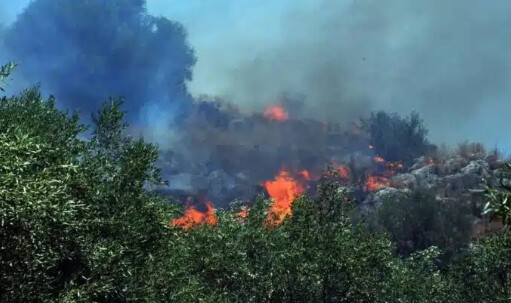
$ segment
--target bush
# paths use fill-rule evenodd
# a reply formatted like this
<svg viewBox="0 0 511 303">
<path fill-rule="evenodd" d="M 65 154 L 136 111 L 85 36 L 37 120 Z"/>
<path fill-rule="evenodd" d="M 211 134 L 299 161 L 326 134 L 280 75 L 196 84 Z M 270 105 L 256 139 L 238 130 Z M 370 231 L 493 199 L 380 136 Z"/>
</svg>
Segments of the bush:
<svg viewBox="0 0 511 303">
<path fill-rule="evenodd" d="M 486 148 L 480 143 L 478 143 L 465 141 L 465 142 L 459 144 L 456 153 L 460 156 L 465 159 L 472 160 L 480 159 L 484 158 L 487 154 Z"/>
<path fill-rule="evenodd" d="M 414 159 L 426 154 L 433 153 L 436 147 L 428 142 L 427 136 L 428 132 L 418 114 L 413 111 L 408 118 L 402 118 L 397 114 L 389 114 L 383 111 L 372 113 L 370 118 L 363 120 L 362 127 L 369 135 L 369 142 L 374 148 L 375 153 L 388 161 L 396 162 L 400 161 L 406 164 L 410 164 Z"/>
<path fill-rule="evenodd" d="M 467 251 L 465 255 L 460 256 L 453 265 L 450 273 L 453 284 L 457 286 L 456 291 L 458 293 L 459 302 L 465 302 L 469 303 L 474 302 L 509 302 L 511 298 L 511 232 L 507 231 L 486 238 L 475 244 Z"/>
<path fill-rule="evenodd" d="M 391 240 L 396 246 L 397 255 L 407 256 L 414 252 L 426 249 L 432 246 L 438 247 L 445 253 L 451 255 L 456 251 L 464 247 L 469 243 L 471 234 L 472 220 L 470 209 L 460 201 L 439 201 L 432 192 L 422 189 L 418 189 L 409 194 L 404 194 L 396 199 L 384 201 L 375 211 L 371 222 L 378 229 L 389 234 Z"/>
<path fill-rule="evenodd" d="M 0 302 L 45 302 L 59 300 L 66 302 L 117 302 L 127 300 L 142 300 L 150 291 L 151 273 L 147 271 L 152 261 L 151 255 L 164 248 L 168 237 L 165 225 L 173 211 L 158 198 L 149 195 L 144 188 L 149 183 L 159 183 L 158 170 L 152 165 L 157 156 L 156 147 L 141 142 L 121 137 L 123 114 L 119 111 L 120 101 L 104 105 L 97 118 L 93 136 L 88 142 L 76 138 L 86 128 L 78 124 L 77 115 L 70 117 L 55 108 L 53 98 L 43 101 L 37 88 L 26 90 L 20 97 L 2 98 L 0 104 L 0 225 L 0 273 Z"/>
<path fill-rule="evenodd" d="M 486 195 L 487 203 L 484 208 L 483 213 L 490 215 L 494 218 L 500 219 L 505 226 L 511 224 L 511 186 L 504 183 L 504 177 L 509 178 L 511 171 L 511 163 L 507 163 L 506 166 L 507 171 L 500 181 L 500 187 L 494 187 L 489 184 L 486 189 Z"/>
</svg>

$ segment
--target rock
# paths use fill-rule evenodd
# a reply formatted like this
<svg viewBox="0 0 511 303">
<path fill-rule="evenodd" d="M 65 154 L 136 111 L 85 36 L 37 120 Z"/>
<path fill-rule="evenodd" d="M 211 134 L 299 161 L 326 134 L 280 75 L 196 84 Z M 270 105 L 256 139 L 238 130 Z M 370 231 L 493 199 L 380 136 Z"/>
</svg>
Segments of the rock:
<svg viewBox="0 0 511 303">
<path fill-rule="evenodd" d="M 437 186 L 439 179 L 438 174 L 438 170 L 437 165 L 433 164 L 432 164 L 425 166 L 414 171 L 412 173 L 416 178 L 417 179 L 418 187 L 427 188 L 433 188 Z"/>
<path fill-rule="evenodd" d="M 410 167 L 409 172 L 419 169 L 427 165 L 428 165 L 426 157 L 423 156 L 414 160 L 414 164 Z"/>
<path fill-rule="evenodd" d="M 400 189 L 392 187 L 384 187 L 370 194 L 363 203 L 365 207 L 377 207 L 383 203 L 385 201 L 389 199 L 394 199 L 402 195 L 410 192 L 410 190 L 408 189 Z"/>
<path fill-rule="evenodd" d="M 460 156 L 456 156 L 446 160 L 443 164 L 439 166 L 439 175 L 450 175 L 458 172 L 469 163 L 468 160 Z"/>
<path fill-rule="evenodd" d="M 466 166 L 460 170 L 461 173 L 467 175 L 475 175 L 480 177 L 485 178 L 489 177 L 489 166 L 487 162 L 483 160 L 474 160 L 476 161 L 472 161 Z"/>
<path fill-rule="evenodd" d="M 410 189 L 417 188 L 419 183 L 415 174 L 411 173 L 401 173 L 403 174 L 398 174 L 391 179 L 392 184 L 395 184 L 397 187 L 402 188 L 408 188 Z"/>
<path fill-rule="evenodd" d="M 489 169 L 489 165 L 483 160 L 475 160 L 470 162 L 467 166 L 461 168 L 459 172 L 442 178 L 442 183 L 445 190 L 445 195 L 450 197 L 455 196 L 459 196 L 465 193 L 470 189 L 480 189 L 485 185 L 483 180 L 490 177 Z"/>
</svg>

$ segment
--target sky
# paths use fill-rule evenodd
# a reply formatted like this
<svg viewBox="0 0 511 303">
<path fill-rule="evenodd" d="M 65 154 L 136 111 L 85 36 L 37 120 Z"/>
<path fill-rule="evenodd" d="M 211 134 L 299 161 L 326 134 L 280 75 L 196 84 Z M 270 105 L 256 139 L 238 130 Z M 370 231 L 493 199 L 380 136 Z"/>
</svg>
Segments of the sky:
<svg viewBox="0 0 511 303">
<path fill-rule="evenodd" d="M 164 16 L 183 24 L 189 35 L 189 42 L 195 50 L 198 60 L 188 89 L 195 96 L 203 94 L 221 96 L 246 109 L 256 110 L 276 101 L 279 94 L 286 91 L 306 94 L 306 113 L 313 118 L 347 121 L 380 109 L 406 114 L 416 110 L 426 122 L 432 142 L 454 144 L 466 140 L 476 141 L 511 152 L 511 96 L 511 28 L 508 16 L 511 12 L 511 1 L 457 0 L 245 0 L 147 0 L 147 8 L 151 14 Z M 10 23 L 29 1 L 25 0 L 0 0 L 0 23 Z"/>
</svg>

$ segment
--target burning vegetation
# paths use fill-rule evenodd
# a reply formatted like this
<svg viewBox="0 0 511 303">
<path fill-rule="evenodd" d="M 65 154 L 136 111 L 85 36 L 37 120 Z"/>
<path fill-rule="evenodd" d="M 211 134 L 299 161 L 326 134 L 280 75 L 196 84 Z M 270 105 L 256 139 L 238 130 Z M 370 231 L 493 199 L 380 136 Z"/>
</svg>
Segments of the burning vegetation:
<svg viewBox="0 0 511 303">
<path fill-rule="evenodd" d="M 481 214 L 481 191 L 474 190 L 474 197 L 466 188 L 477 189 L 483 178 L 490 180 L 505 172 L 495 153 L 488 154 L 476 146 L 463 146 L 457 155 L 419 157 L 411 164 L 387 159 L 379 146 L 370 135 L 361 139 L 364 133 L 338 132 L 319 140 L 309 128 L 328 136 L 335 127 L 324 133 L 324 123 L 289 119 L 284 122 L 269 121 L 259 114 L 235 118 L 248 128 L 225 129 L 227 124 L 197 124 L 204 132 L 224 135 L 219 137 L 198 137 L 190 128 L 187 139 L 199 145 L 194 148 L 184 141 L 182 147 L 189 150 L 190 172 L 209 173 L 225 188 L 234 192 L 256 187 L 253 193 L 264 191 L 267 195 L 237 208 L 223 209 L 209 198 L 219 198 L 222 191 L 214 191 L 214 184 L 202 179 L 205 191 L 194 193 L 181 178 L 170 178 L 170 184 L 180 183 L 184 209 L 147 189 L 162 183 L 155 161 L 159 153 L 154 145 L 122 136 L 121 101 L 107 104 L 100 110 L 97 127 L 89 142 L 77 138 L 78 125 L 55 108 L 53 102 L 41 102 L 38 89 L 25 91 L 22 98 L 3 98 L 0 114 L 6 132 L 0 135 L 0 159 L 4 173 L 0 175 L 0 213 L 2 217 L 0 263 L 1 302 L 139 302 L 287 302 L 508 302 L 506 278 L 510 271 L 510 233 L 503 228 L 510 223 L 508 176 L 486 190 L 485 213 L 499 220 L 491 232 L 481 223 L 476 230 L 477 241 L 470 241 L 474 213 Z M 232 144 L 217 153 L 205 152 L 196 147 L 215 146 L 219 141 Z M 235 163 L 236 156 L 252 152 L 253 162 Z M 305 144 L 309 137 L 327 145 L 311 148 Z M 226 176 L 241 174 L 238 181 L 230 185 Z M 161 168 L 174 168 L 177 156 Z M 257 149 L 249 145 L 254 142 L 268 142 Z M 343 149 L 353 140 L 357 149 Z M 205 160 L 202 167 L 192 160 Z M 279 145 L 277 138 L 292 146 Z M 176 172 L 167 171 L 168 175 L 179 176 Z M 262 139 L 255 134 L 269 134 Z"/>
<path fill-rule="evenodd" d="M 263 184 L 273 202 L 269 211 L 268 222 L 273 225 L 278 225 L 288 216 L 293 215 L 291 210 L 292 204 L 297 197 L 305 192 L 304 187 L 296 180 L 290 176 L 289 172 L 283 169 L 279 173 L 274 181 L 267 181 Z"/>
<path fill-rule="evenodd" d="M 281 122 L 287 121 L 289 119 L 288 114 L 284 109 L 282 106 L 274 105 L 269 105 L 264 109 L 263 116 L 265 119 L 278 121 Z"/>
<path fill-rule="evenodd" d="M 350 124 L 331 123 L 291 117 L 284 105 L 269 105 L 260 113 L 243 113 L 230 105 L 217 100 L 213 102 L 202 101 L 195 104 L 195 112 L 189 118 L 175 153 L 181 150 L 182 156 L 179 161 L 166 158 L 164 152 L 160 166 L 169 179 L 172 187 L 190 197 L 203 194 L 214 203 L 207 202 L 204 212 L 185 205 L 185 217 L 173 221 L 171 225 L 186 228 L 204 223 L 213 224 L 212 204 L 221 207 L 236 199 L 251 201 L 262 190 L 272 201 L 267 221 L 276 226 L 292 214 L 291 209 L 293 201 L 301 194 L 314 195 L 317 184 L 322 176 L 329 176 L 358 193 L 358 198 L 363 200 L 368 194 L 393 185 L 392 178 L 398 173 L 406 170 L 406 161 L 389 161 L 382 156 L 389 146 L 380 129 L 375 129 L 374 120 L 380 120 L 380 127 L 387 127 L 386 121 L 395 119 L 394 124 L 402 123 L 403 127 L 420 128 L 420 124 L 415 125 L 416 117 L 412 115 L 409 124 L 393 116 L 378 113 L 369 119 Z M 416 153 L 426 150 L 429 145 L 419 132 L 416 136 L 422 141 Z M 190 175 L 188 183 L 179 185 L 182 174 Z M 281 103 L 293 109 L 293 100 L 285 99 Z M 171 171 L 178 172 L 175 179 Z M 240 216 L 245 216 L 247 212 L 242 212 Z M 405 145 L 401 149 L 410 149 Z"/>
<path fill-rule="evenodd" d="M 217 219 L 214 213 L 214 208 L 210 201 L 205 202 L 206 211 L 202 212 L 197 210 L 195 206 L 187 206 L 184 213 L 183 217 L 174 219 L 172 221 L 169 225 L 182 228 L 186 230 L 190 229 L 191 227 L 203 224 L 207 224 L 213 226 L 217 224 Z"/>
</svg>

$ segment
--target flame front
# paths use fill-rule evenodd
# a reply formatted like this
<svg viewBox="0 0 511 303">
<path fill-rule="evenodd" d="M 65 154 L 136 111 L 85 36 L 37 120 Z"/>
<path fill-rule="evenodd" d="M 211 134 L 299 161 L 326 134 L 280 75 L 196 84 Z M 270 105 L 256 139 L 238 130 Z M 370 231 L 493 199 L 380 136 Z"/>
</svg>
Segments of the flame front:
<svg viewBox="0 0 511 303">
<path fill-rule="evenodd" d="M 269 223 L 276 225 L 280 224 L 287 216 L 292 214 L 291 207 L 295 199 L 300 195 L 304 193 L 304 188 L 294 179 L 289 175 L 288 171 L 282 169 L 274 181 L 266 181 L 264 185 L 269 195 L 274 201 L 269 211 L 268 218 Z"/>
<path fill-rule="evenodd" d="M 283 122 L 288 120 L 289 118 L 287 113 L 281 106 L 273 105 L 271 106 L 266 106 L 263 113 L 263 116 L 265 119 L 278 121 Z"/>
<path fill-rule="evenodd" d="M 390 181 L 388 178 L 380 176 L 368 176 L 366 180 L 365 189 L 365 190 L 369 192 L 377 190 L 385 186 L 390 186 Z"/>
<path fill-rule="evenodd" d="M 194 226 L 196 226 L 205 223 L 212 226 L 217 224 L 217 219 L 214 213 L 214 209 L 213 205 L 208 201 L 206 204 L 207 209 L 206 212 L 200 212 L 193 206 L 188 207 L 185 211 L 185 213 L 182 218 L 173 219 L 170 225 L 177 227 L 181 227 L 185 230 L 187 230 Z"/>
</svg>

